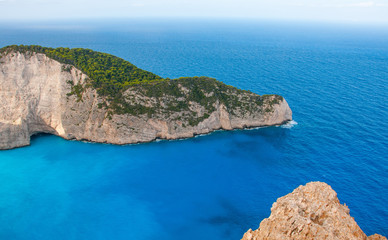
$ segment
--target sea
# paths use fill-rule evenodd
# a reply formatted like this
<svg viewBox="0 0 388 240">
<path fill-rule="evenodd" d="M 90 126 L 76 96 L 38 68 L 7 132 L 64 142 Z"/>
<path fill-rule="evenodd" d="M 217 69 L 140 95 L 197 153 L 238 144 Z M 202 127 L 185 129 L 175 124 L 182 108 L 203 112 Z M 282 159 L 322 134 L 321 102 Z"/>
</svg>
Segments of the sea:
<svg viewBox="0 0 388 240">
<path fill-rule="evenodd" d="M 206 19 L 115 19 L 110 20 L 85 20 L 61 22 L 0 22 L 0 47 L 16 44 L 77 48 L 87 48 L 115 55 L 129 61 L 139 67 L 164 77 L 175 78 L 185 76 L 210 76 L 228 84 L 260 94 L 278 94 L 284 96 L 293 111 L 293 121 L 281 126 L 245 130 L 221 131 L 189 139 L 120 146 L 64 140 L 56 136 L 41 134 L 32 137 L 31 146 L 10 150 L 0 151 L 0 239 L 25 240 L 111 239 L 158 240 L 190 239 L 239 240 L 249 228 L 256 229 L 262 220 L 270 215 L 271 206 L 278 198 L 311 181 L 327 182 L 337 193 L 341 203 L 349 206 L 351 215 L 367 235 L 377 233 L 388 236 L 388 26 L 356 23 L 282 22 L 258 20 Z"/>
</svg>

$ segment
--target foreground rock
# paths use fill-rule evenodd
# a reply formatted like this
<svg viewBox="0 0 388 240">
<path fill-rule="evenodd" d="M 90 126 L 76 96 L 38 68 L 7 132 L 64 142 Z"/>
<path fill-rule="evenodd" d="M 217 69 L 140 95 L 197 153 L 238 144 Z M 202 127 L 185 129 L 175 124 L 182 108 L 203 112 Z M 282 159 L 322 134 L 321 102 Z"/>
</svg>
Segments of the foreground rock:
<svg viewBox="0 0 388 240">
<path fill-rule="evenodd" d="M 270 217 L 261 221 L 259 229 L 254 231 L 250 230 L 244 234 L 242 240 L 260 240 L 264 239 L 268 240 L 283 239 L 330 239 L 369 240 L 388 239 L 377 234 L 367 237 L 357 224 L 354 219 L 349 213 L 349 209 L 345 204 L 341 205 L 334 190 L 330 186 L 325 183 L 319 182 L 310 182 L 304 186 L 300 186 L 291 193 L 285 196 L 280 198 L 272 205 Z"/>
<path fill-rule="evenodd" d="M 126 99 L 110 109 L 108 100 L 98 94 L 96 90 L 87 83 L 91 79 L 81 71 L 72 66 L 58 62 L 41 53 L 29 52 L 23 53 L 9 50 L 0 56 L 0 149 L 9 149 L 30 144 L 30 136 L 37 133 L 48 133 L 60 136 L 66 139 L 72 139 L 117 144 L 125 144 L 152 141 L 156 139 L 173 139 L 193 137 L 197 134 L 205 134 L 220 128 L 228 130 L 238 128 L 280 125 L 292 119 L 292 113 L 287 103 L 282 97 L 275 95 L 261 96 L 231 87 L 214 80 L 202 81 L 212 87 L 205 89 L 198 89 L 201 85 L 201 79 L 184 80 L 171 80 L 158 83 L 152 88 L 141 85 L 129 87 L 121 96 Z M 213 102 L 193 101 L 191 92 L 195 90 Z M 172 92 L 180 97 L 152 91 L 159 88 L 159 84 L 167 90 L 171 84 Z M 223 102 L 217 96 L 228 96 L 231 100 Z"/>
</svg>

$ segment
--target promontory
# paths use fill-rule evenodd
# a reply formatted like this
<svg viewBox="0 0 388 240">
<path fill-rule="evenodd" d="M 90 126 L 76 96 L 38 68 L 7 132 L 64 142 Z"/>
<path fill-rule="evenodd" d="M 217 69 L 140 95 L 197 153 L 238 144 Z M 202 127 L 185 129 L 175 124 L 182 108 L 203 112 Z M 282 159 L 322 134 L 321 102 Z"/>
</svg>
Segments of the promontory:
<svg viewBox="0 0 388 240">
<path fill-rule="evenodd" d="M 278 95 L 258 95 L 249 91 L 241 90 L 208 77 L 188 77 L 176 79 L 163 78 L 138 68 L 129 62 L 115 56 L 86 49 L 52 48 L 37 46 L 12 45 L 0 49 L 0 149 L 9 149 L 29 145 L 31 136 L 37 133 L 49 133 L 68 139 L 117 144 L 126 144 L 152 141 L 156 139 L 170 139 L 187 138 L 221 129 L 229 130 L 265 126 L 280 125 L 292 120 L 292 113 L 285 99 Z"/>
</svg>

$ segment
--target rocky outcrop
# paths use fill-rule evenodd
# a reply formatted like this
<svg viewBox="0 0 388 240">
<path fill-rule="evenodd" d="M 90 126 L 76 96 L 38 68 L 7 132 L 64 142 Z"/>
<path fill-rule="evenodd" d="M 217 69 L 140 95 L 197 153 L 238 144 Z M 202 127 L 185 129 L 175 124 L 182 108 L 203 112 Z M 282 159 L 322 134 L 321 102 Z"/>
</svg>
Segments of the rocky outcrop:
<svg viewBox="0 0 388 240">
<path fill-rule="evenodd" d="M 106 99 L 100 97 L 92 87 L 86 87 L 88 78 L 84 73 L 75 68 L 54 60 L 41 53 L 22 53 L 15 51 L 0 56 L 0 149 L 9 149 L 30 144 L 30 136 L 37 133 L 48 133 L 60 136 L 66 139 L 72 139 L 117 144 L 125 144 L 151 141 L 157 139 L 173 139 L 193 137 L 197 134 L 205 134 L 217 129 L 229 129 L 275 125 L 282 124 L 292 119 L 292 113 L 286 101 L 277 95 L 264 97 L 261 105 L 251 103 L 255 110 L 246 112 L 241 109 L 232 109 L 217 101 L 213 105 L 211 114 L 205 115 L 203 107 L 194 102 L 189 102 L 190 112 L 179 112 L 172 115 L 160 113 L 151 116 L 146 114 L 113 114 L 107 107 L 100 107 L 106 103 Z M 157 102 L 163 106 L 163 101 L 143 96 L 141 91 L 135 88 L 129 88 L 124 95 L 128 99 L 132 98 L 136 103 L 149 107 Z M 198 113 L 200 121 L 188 124 L 186 120 L 181 120 L 181 116 L 187 116 L 193 112 Z M 84 87 L 81 94 L 74 94 L 74 86 Z M 238 97 L 242 100 L 254 93 L 245 93 Z M 182 87 L 181 92 L 188 91 Z"/>
<path fill-rule="evenodd" d="M 242 240 L 298 239 L 350 239 L 355 240 L 388 239 L 377 234 L 367 237 L 357 224 L 354 219 L 349 213 L 349 209 L 345 204 L 341 205 L 336 193 L 328 184 L 320 182 L 310 182 L 304 186 L 300 186 L 291 193 L 285 196 L 280 198 L 272 205 L 270 217 L 265 219 L 260 223 L 260 228 L 254 231 L 248 230 L 244 235 Z"/>
</svg>

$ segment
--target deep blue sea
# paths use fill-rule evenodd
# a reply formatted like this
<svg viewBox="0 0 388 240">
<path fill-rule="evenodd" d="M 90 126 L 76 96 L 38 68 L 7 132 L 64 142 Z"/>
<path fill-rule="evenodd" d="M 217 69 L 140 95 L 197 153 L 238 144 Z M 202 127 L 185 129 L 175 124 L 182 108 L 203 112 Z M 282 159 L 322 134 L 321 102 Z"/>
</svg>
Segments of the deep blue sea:
<svg viewBox="0 0 388 240">
<path fill-rule="evenodd" d="M 295 188 L 310 181 L 325 181 L 336 191 L 341 202 L 349 206 L 351 215 L 368 235 L 376 232 L 388 236 L 388 26 L 347 25 L 236 21 L 226 20 L 143 20 L 48 23 L 0 23 L 0 47 L 13 44 L 35 44 L 52 47 L 82 47 L 117 55 L 144 69 L 169 78 L 185 76 L 210 76 L 229 84 L 261 94 L 277 93 L 285 97 L 293 111 L 295 125 L 238 131 L 221 131 L 187 140 L 154 142 L 145 144 L 119 146 L 69 141 L 50 135 L 33 136 L 31 146 L 12 150 L 0 151 L 0 239 L 24 240 L 111 239 L 162 240 L 185 239 L 240 239 L 246 230 L 258 227 L 261 220 L 269 216 L 272 203 Z"/>
</svg>

